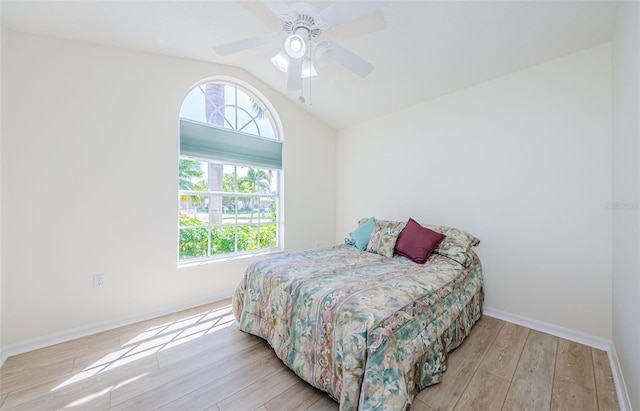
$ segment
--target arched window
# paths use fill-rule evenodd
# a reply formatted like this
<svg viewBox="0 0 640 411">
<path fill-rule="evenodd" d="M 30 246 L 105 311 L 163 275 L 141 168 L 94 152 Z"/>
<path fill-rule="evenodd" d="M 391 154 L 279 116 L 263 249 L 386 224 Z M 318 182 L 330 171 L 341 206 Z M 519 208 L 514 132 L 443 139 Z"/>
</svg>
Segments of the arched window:
<svg viewBox="0 0 640 411">
<path fill-rule="evenodd" d="M 266 100 L 244 86 L 230 80 L 205 82 L 192 88 L 183 102 L 180 114 L 180 143 L 178 209 L 178 263 L 212 259 L 218 257 L 282 249 L 281 228 L 281 196 L 282 146 L 279 122 Z"/>
</svg>

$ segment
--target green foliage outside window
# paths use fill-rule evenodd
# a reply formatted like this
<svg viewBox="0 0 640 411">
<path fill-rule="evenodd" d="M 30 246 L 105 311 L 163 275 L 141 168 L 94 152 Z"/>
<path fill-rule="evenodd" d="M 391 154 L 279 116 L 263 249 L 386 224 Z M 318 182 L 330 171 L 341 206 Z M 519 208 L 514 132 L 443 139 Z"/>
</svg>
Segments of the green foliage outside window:
<svg viewBox="0 0 640 411">
<path fill-rule="evenodd" d="M 211 256 L 246 251 L 277 247 L 277 232 L 276 223 L 272 224 L 248 225 L 213 227 L 210 232 L 211 250 Z M 184 228 L 180 230 L 179 241 L 179 260 L 204 257 L 208 257 L 208 230 L 205 222 L 180 214 L 180 226 L 190 226 L 190 228 Z M 270 211 L 275 219 L 275 208 Z"/>
</svg>

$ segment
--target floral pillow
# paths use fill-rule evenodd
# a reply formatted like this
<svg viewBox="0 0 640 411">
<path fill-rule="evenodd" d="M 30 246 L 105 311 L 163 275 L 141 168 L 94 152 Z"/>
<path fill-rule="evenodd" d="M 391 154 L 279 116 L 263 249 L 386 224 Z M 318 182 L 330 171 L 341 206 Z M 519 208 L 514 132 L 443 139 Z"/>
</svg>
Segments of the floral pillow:
<svg viewBox="0 0 640 411">
<path fill-rule="evenodd" d="M 480 240 L 474 236 L 464 231 L 451 227 L 435 225 L 425 225 L 423 226 L 429 229 L 443 234 L 447 237 L 442 240 L 438 246 L 433 252 L 440 255 L 447 257 L 459 263 L 465 267 L 468 267 L 471 263 L 473 258 L 469 252 L 470 248 L 479 244 Z"/>
<path fill-rule="evenodd" d="M 384 220 L 377 220 L 378 226 L 372 231 L 366 251 L 378 254 L 388 258 L 393 256 L 395 247 L 399 234 L 404 228 L 407 222 L 400 222 Z"/>
</svg>

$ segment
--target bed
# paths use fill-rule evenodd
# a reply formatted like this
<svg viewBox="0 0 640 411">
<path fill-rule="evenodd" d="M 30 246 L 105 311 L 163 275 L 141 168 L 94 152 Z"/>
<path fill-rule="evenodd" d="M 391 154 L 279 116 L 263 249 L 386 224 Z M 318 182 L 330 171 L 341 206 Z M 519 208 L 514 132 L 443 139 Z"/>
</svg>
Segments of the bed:
<svg viewBox="0 0 640 411">
<path fill-rule="evenodd" d="M 449 227 L 427 226 L 435 231 L 448 234 L 423 264 L 418 264 L 406 257 L 392 252 L 391 256 L 358 249 L 351 244 L 347 244 L 290 253 L 254 262 L 248 268 L 233 297 L 233 311 L 241 330 L 267 340 L 279 358 L 301 378 L 338 401 L 342 410 L 408 410 L 414 397 L 421 389 L 439 382 L 447 366 L 447 353 L 460 345 L 480 316 L 483 298 L 482 267 L 477 255 L 472 248 L 479 240 L 467 233 Z M 388 233 L 398 238 L 403 223 L 379 220 Z M 387 228 L 394 224 L 395 230 Z"/>
</svg>

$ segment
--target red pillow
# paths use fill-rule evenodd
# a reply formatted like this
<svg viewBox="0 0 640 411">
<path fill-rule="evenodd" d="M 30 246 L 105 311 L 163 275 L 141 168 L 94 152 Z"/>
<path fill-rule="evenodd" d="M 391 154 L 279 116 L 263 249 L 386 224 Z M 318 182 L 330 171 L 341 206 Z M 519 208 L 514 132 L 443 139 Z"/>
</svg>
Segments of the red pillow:
<svg viewBox="0 0 640 411">
<path fill-rule="evenodd" d="M 410 218 L 407 224 L 398 237 L 395 247 L 395 252 L 406 257 L 419 264 L 424 264 L 431 253 L 446 236 L 431 230 L 422 226 L 414 220 Z"/>
</svg>

